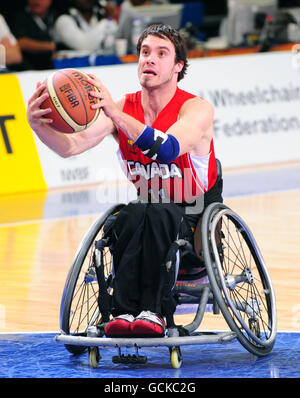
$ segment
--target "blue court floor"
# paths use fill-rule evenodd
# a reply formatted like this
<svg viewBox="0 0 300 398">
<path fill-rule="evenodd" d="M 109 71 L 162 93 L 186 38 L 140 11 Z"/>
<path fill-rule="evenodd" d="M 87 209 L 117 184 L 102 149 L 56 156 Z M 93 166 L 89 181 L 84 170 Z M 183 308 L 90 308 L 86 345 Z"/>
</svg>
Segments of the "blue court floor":
<svg viewBox="0 0 300 398">
<path fill-rule="evenodd" d="M 124 378 L 154 378 L 158 379 L 187 378 L 191 379 L 204 378 L 300 378 L 300 333 L 282 332 L 277 334 L 277 339 L 272 352 L 266 357 L 258 358 L 248 352 L 236 341 L 227 345 L 217 345 L 183 346 L 181 349 L 183 357 L 183 362 L 180 369 L 173 369 L 170 362 L 168 349 L 166 347 L 148 348 L 140 351 L 140 355 L 145 355 L 149 358 L 145 365 L 125 365 L 112 363 L 111 356 L 117 354 L 116 349 L 101 349 L 102 358 L 97 369 L 93 369 L 89 364 L 88 353 L 77 356 L 70 354 L 62 344 L 58 344 L 54 339 L 56 333 L 30 334 L 0 334 L 0 351 L 1 355 L 0 378 L 112 378 L 116 380 Z"/>
</svg>

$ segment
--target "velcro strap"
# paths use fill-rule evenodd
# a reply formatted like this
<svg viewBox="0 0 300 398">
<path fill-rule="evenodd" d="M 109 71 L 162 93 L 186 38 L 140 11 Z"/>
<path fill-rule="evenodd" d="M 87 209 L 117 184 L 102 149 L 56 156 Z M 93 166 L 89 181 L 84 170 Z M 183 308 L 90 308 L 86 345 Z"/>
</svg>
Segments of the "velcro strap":
<svg viewBox="0 0 300 398">
<path fill-rule="evenodd" d="M 154 143 L 147 154 L 147 157 L 152 158 L 154 157 L 155 154 L 156 156 L 161 146 L 164 141 L 162 137 L 158 136 L 154 142 Z"/>
</svg>

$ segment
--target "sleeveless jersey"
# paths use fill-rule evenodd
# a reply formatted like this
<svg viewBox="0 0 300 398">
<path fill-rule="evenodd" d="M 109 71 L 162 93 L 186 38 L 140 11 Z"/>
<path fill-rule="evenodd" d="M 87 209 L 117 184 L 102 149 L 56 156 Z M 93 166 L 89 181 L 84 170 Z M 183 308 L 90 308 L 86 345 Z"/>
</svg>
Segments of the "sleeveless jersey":
<svg viewBox="0 0 300 398">
<path fill-rule="evenodd" d="M 195 156 L 188 153 L 183 154 L 168 164 L 163 164 L 157 160 L 153 160 L 144 155 L 140 149 L 136 146 L 132 142 L 123 131 L 119 129 L 119 152 L 121 164 L 123 171 L 125 166 L 127 178 L 134 183 L 139 195 L 151 201 L 160 199 L 167 200 L 169 199 L 177 203 L 186 202 L 191 202 L 211 188 L 214 184 L 217 177 L 216 162 L 214 151 L 213 139 L 211 143 L 209 155 L 202 157 Z M 194 95 L 178 88 L 170 101 L 160 113 L 154 123 L 150 126 L 165 133 L 177 120 L 180 109 L 186 100 L 196 97 Z M 123 111 L 143 123 L 145 123 L 143 110 L 141 102 L 141 91 L 126 95 Z"/>
</svg>

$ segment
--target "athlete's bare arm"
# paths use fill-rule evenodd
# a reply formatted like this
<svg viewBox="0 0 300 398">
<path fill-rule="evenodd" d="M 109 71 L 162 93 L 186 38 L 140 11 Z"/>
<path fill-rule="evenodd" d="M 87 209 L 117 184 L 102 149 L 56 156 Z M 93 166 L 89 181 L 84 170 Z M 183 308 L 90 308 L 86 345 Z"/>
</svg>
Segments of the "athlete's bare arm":
<svg viewBox="0 0 300 398">
<path fill-rule="evenodd" d="M 115 132 L 116 128 L 111 119 L 106 116 L 102 111 L 96 121 L 88 128 L 79 133 L 69 134 L 64 134 L 57 131 L 51 127 L 52 120 L 51 117 L 51 109 L 41 109 L 40 107 L 43 102 L 49 97 L 48 93 L 41 94 L 45 88 L 45 83 L 38 83 L 34 93 L 28 102 L 27 113 L 28 122 L 42 142 L 62 157 L 68 157 L 79 154 L 97 145 L 107 136 L 111 134 L 116 138 Z M 116 107 L 123 109 L 124 100 L 122 99 L 116 102 Z"/>
<path fill-rule="evenodd" d="M 180 155 L 190 151 L 200 156 L 208 154 L 213 131 L 212 126 L 214 114 L 213 108 L 211 104 L 205 100 L 196 97 L 187 101 L 182 107 L 179 113 L 178 121 L 168 129 L 167 133 L 175 136 L 179 143 L 180 147 Z M 101 108 L 104 112 L 114 123 L 118 127 L 130 138 L 134 141 L 136 141 L 145 128 L 145 124 L 122 112 L 122 108 L 116 106 L 107 89 L 100 80 L 91 76 L 90 82 L 99 88 L 100 92 L 92 92 L 91 94 L 101 99 L 100 104 L 91 106 L 94 108 Z"/>
<path fill-rule="evenodd" d="M 109 119 L 113 121 L 114 125 L 119 128 L 130 138 L 135 141 L 142 132 L 145 127 L 145 125 L 137 120 L 131 116 L 123 112 L 121 107 L 116 104 L 113 100 L 109 91 L 98 78 L 91 74 L 89 74 L 90 78 L 88 81 L 100 90 L 96 92 L 90 92 L 90 94 L 100 99 L 100 103 L 90 106 L 94 109 L 101 108 L 105 114 Z"/>
<path fill-rule="evenodd" d="M 167 133 L 176 137 L 180 145 L 180 155 L 187 152 L 190 152 L 196 155 L 201 156 L 208 154 L 210 149 L 210 143 L 213 136 L 213 123 L 214 113 L 213 106 L 205 100 L 198 97 L 195 97 L 185 102 L 180 111 L 178 121 L 168 129 Z"/>
</svg>

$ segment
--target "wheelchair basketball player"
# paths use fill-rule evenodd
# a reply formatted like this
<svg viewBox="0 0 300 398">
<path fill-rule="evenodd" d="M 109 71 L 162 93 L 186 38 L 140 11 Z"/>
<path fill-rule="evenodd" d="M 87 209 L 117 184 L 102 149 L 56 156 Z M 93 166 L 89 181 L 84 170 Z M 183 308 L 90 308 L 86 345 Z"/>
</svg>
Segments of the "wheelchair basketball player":
<svg viewBox="0 0 300 398">
<path fill-rule="evenodd" d="M 114 275 L 113 295 L 111 312 L 114 318 L 106 324 L 105 333 L 109 337 L 128 336 L 160 337 L 164 335 L 167 325 L 164 319 L 176 310 L 176 302 L 173 296 L 162 294 L 165 287 L 165 259 L 171 243 L 181 237 L 192 241 L 195 227 L 205 208 L 212 202 L 222 202 L 222 177 L 218 175 L 213 140 L 213 107 L 207 101 L 179 88 L 178 83 L 184 76 L 188 67 L 185 41 L 179 32 L 167 25 L 152 25 L 144 30 L 137 44 L 138 64 L 138 76 L 141 87 L 139 92 L 127 94 L 117 101 L 113 100 L 109 91 L 97 77 L 90 75 L 89 81 L 100 90 L 89 94 L 100 99 L 100 103 L 91 107 L 103 110 L 97 120 L 84 131 L 74 134 L 62 134 L 51 127 L 51 110 L 39 108 L 48 96 L 44 91 L 45 83 L 39 83 L 28 104 L 27 118 L 32 128 L 44 144 L 63 157 L 77 155 L 99 144 L 107 136 L 112 134 L 119 144 L 119 160 L 125 165 L 128 177 L 137 188 L 137 200 L 129 203 L 120 211 L 110 233 L 116 238 L 113 245 Z M 175 283 L 173 279 L 168 282 L 171 287 Z"/>
</svg>

